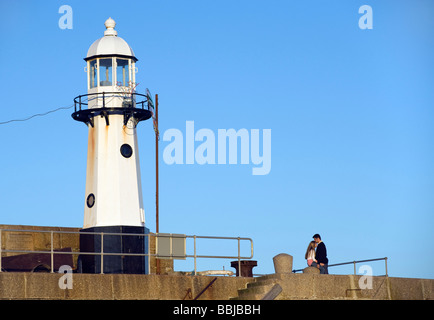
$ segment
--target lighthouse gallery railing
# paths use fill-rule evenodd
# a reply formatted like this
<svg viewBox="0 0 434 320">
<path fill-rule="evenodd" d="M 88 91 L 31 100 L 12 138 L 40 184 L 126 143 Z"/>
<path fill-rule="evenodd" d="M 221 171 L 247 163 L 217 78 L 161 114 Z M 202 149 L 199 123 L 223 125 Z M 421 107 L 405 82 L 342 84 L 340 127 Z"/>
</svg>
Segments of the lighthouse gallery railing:
<svg viewBox="0 0 434 320">
<path fill-rule="evenodd" d="M 151 97 L 148 95 L 141 94 L 136 92 L 125 92 L 117 91 L 115 92 L 103 92 L 91 93 L 78 96 L 74 98 L 74 104 L 75 112 L 80 111 L 87 108 L 90 101 L 96 101 L 98 105 L 100 102 L 100 107 L 105 108 L 107 103 L 109 103 L 112 99 L 117 98 L 121 98 L 129 102 L 127 107 L 132 107 L 136 108 L 139 104 L 141 107 L 141 109 L 146 109 L 145 108 L 149 110 L 153 109 L 153 103 Z"/>
<path fill-rule="evenodd" d="M 152 234 L 115 233 L 93 232 L 86 232 L 85 235 L 93 234 L 101 236 L 101 252 L 65 252 L 59 251 L 54 248 L 54 234 L 84 234 L 77 231 L 32 230 L 12 229 L 0 229 L 0 272 L 2 272 L 2 253 L 24 253 L 50 254 L 50 272 L 54 274 L 54 255 L 97 255 L 101 257 L 100 272 L 103 275 L 104 265 L 104 256 L 137 256 L 148 257 L 147 261 L 148 267 L 148 273 L 150 273 L 151 267 L 150 258 L 162 259 L 173 258 L 194 258 L 194 274 L 197 274 L 197 258 L 220 259 L 236 259 L 238 262 L 238 270 L 241 270 L 241 260 L 253 258 L 253 241 L 251 238 L 237 237 L 203 236 L 192 235 Z M 39 233 L 50 233 L 50 251 L 36 250 L 11 250 L 2 248 L 2 232 Z M 147 237 L 148 243 L 148 253 L 114 253 L 104 252 L 104 243 L 103 236 L 138 236 Z M 169 237 L 178 238 L 183 237 L 186 239 L 190 238 L 194 240 L 193 244 L 194 250 L 192 255 L 186 254 L 182 256 L 174 255 L 172 251 L 172 247 L 170 247 L 170 252 L 167 254 L 150 253 L 150 237 L 161 238 Z M 238 250 L 237 256 L 213 255 L 201 255 L 197 254 L 197 239 L 233 240 L 237 240 Z M 250 244 L 250 256 L 241 256 L 241 241 L 248 241 Z"/>
<path fill-rule="evenodd" d="M 154 112 L 154 107 L 152 99 L 148 92 L 146 95 L 135 92 L 98 92 L 78 96 L 74 98 L 74 113 L 71 115 L 74 120 L 90 124 L 93 128 L 94 124 L 93 118 L 100 115 L 106 119 L 106 124 L 109 125 L 109 115 L 115 114 L 116 115 L 124 115 L 124 125 L 126 125 L 129 119 L 133 117 L 137 123 L 141 121 L 146 120 L 152 117 Z M 112 101 L 117 101 L 118 103 L 113 104 Z M 91 103 L 91 107 L 89 109 L 89 103 Z"/>
</svg>

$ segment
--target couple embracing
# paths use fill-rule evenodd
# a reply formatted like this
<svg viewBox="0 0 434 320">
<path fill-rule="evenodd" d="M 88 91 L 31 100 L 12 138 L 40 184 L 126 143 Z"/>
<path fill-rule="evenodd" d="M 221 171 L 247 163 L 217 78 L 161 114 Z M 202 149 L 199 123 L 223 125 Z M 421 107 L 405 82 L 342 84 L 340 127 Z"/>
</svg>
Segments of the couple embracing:
<svg viewBox="0 0 434 320">
<path fill-rule="evenodd" d="M 314 241 L 310 242 L 305 255 L 305 259 L 307 259 L 308 266 L 316 267 L 320 269 L 320 274 L 328 274 L 328 263 L 327 252 L 326 247 L 319 234 L 315 234 L 313 237 Z"/>
</svg>

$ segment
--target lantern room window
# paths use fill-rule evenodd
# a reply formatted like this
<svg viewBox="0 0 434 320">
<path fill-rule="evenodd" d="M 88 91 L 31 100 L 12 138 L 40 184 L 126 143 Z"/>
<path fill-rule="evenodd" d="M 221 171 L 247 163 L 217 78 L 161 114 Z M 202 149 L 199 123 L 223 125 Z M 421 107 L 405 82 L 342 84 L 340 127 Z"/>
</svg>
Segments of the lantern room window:
<svg viewBox="0 0 434 320">
<path fill-rule="evenodd" d="M 129 60 L 125 59 L 121 59 L 117 58 L 116 61 L 116 66 L 117 64 L 116 71 L 116 79 L 117 83 L 115 83 L 119 86 L 129 86 L 130 79 L 129 72 Z"/>
<path fill-rule="evenodd" d="M 136 70 L 134 62 L 130 59 L 113 57 L 114 58 L 98 58 L 88 61 L 87 69 L 88 77 L 89 89 L 100 87 L 117 86 L 129 87 L 135 80 L 135 74 Z"/>
<path fill-rule="evenodd" d="M 90 61 L 89 66 L 90 88 L 98 87 L 97 86 L 98 81 L 97 78 L 97 59 Z"/>
<path fill-rule="evenodd" d="M 112 84 L 112 59 L 110 58 L 108 59 L 99 59 L 99 76 L 100 86 L 111 86 Z"/>
</svg>

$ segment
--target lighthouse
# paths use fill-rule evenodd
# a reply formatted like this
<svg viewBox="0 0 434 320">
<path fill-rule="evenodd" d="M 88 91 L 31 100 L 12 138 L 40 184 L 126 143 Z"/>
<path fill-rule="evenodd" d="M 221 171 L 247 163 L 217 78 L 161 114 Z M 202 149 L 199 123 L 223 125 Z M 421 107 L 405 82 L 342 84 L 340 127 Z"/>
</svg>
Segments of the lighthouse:
<svg viewBox="0 0 434 320">
<path fill-rule="evenodd" d="M 88 131 L 87 168 L 84 207 L 84 220 L 80 238 L 80 252 L 129 253 L 145 253 L 145 237 L 139 235 L 147 233 L 142 194 L 141 177 L 136 126 L 142 121 L 152 117 L 152 100 L 149 94 L 136 93 L 136 64 L 138 60 L 128 43 L 117 34 L 115 21 L 110 18 L 105 21 L 104 36 L 95 41 L 88 50 L 86 57 L 87 94 L 74 98 L 75 108 L 72 118 L 86 124 Z M 100 255 L 83 255 L 79 259 L 81 271 L 92 273 L 145 273 L 145 261 L 143 257 L 114 255 L 103 256 L 103 263 Z"/>
</svg>

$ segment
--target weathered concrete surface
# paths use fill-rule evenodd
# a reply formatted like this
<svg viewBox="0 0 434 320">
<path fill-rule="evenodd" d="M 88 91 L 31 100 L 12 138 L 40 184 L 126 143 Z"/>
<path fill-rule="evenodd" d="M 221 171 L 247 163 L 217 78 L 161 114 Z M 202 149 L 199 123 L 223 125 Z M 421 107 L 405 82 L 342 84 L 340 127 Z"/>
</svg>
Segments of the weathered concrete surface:
<svg viewBox="0 0 434 320">
<path fill-rule="evenodd" d="M 80 300 L 133 300 L 137 299 L 148 300 L 193 300 L 215 277 L 209 276 L 150 275 L 104 274 L 72 274 L 72 289 L 61 289 L 58 284 L 62 274 L 54 273 L 1 272 L 0 277 L 0 299 L 44 299 L 61 300 L 65 299 Z M 226 300 L 238 294 L 237 290 L 246 286 L 254 278 L 236 277 L 218 277 L 211 287 L 201 296 L 198 300 Z"/>
<path fill-rule="evenodd" d="M 283 290 L 276 298 L 276 300 L 299 300 L 310 299 L 329 300 L 333 299 L 340 300 L 345 299 L 398 300 L 430 300 L 434 299 L 434 280 L 428 279 L 395 278 L 385 277 L 372 277 L 372 288 L 362 289 L 359 286 L 359 281 L 362 276 L 346 275 L 324 275 L 318 274 L 307 273 L 303 274 L 274 274 L 256 278 L 254 282 L 247 284 L 246 288 L 239 290 L 238 299 L 247 300 L 260 299 L 271 289 L 274 284 L 279 284 Z"/>
<path fill-rule="evenodd" d="M 320 272 L 319 268 L 315 267 L 307 267 L 303 269 L 303 273 L 318 274 L 320 274 Z"/>
<path fill-rule="evenodd" d="M 58 283 L 63 274 L 55 273 L 49 273 L 1 272 L 0 277 L 0 299 L 9 299 L 96 300 L 133 300 L 137 299 L 150 300 L 192 300 L 215 278 L 211 276 L 156 275 L 90 274 L 72 274 L 72 289 L 61 289 Z M 358 281 L 361 276 L 347 275 L 289 274 L 273 274 L 257 278 L 243 277 L 218 277 L 214 284 L 198 299 L 203 300 L 227 300 L 233 298 L 244 300 L 261 299 L 275 284 L 279 284 L 282 290 L 275 300 L 316 299 L 322 300 L 337 299 L 374 299 L 383 300 L 394 299 L 419 300 L 434 299 L 434 280 L 428 279 L 420 279 L 373 277 L 373 284 L 372 289 L 359 290 Z"/>
</svg>

